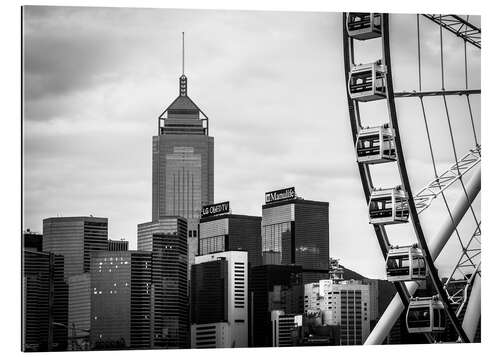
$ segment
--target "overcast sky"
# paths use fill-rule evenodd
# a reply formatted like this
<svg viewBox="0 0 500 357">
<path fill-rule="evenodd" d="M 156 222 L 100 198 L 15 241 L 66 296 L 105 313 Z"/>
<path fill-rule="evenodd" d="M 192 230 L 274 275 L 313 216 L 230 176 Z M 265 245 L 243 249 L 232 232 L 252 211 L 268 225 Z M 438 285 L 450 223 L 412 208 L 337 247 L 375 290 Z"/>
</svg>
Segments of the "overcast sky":
<svg viewBox="0 0 500 357">
<path fill-rule="evenodd" d="M 294 186 L 300 197 L 330 202 L 330 255 L 341 259 L 341 263 L 368 277 L 384 277 L 384 265 L 373 229 L 368 223 L 366 206 L 358 173 L 347 111 L 343 62 L 341 13 L 209 11 L 150 9 L 27 7 L 24 13 L 25 96 L 24 117 L 24 228 L 42 232 L 42 218 L 55 216 L 89 215 L 108 217 L 110 239 L 126 238 L 135 249 L 137 224 L 151 220 L 152 136 L 156 133 L 157 117 L 178 96 L 178 78 L 181 73 L 181 31 L 186 33 L 186 74 L 188 78 L 188 95 L 210 117 L 210 133 L 215 139 L 215 202 L 230 200 L 233 213 L 260 215 L 265 191 Z M 400 129 L 413 191 L 417 191 L 434 177 L 419 102 L 415 99 L 397 99 L 397 106 Z M 395 91 L 417 89 L 416 15 L 396 15 L 391 17 L 391 44 Z M 422 17 L 423 90 L 440 89 L 439 27 Z M 440 172 L 451 165 L 453 156 L 442 98 L 425 100 Z M 464 88 L 464 42 L 444 32 L 446 89 Z M 457 96 L 448 101 L 459 158 L 473 147 L 474 142 L 465 99 Z M 421 216 L 426 236 L 429 240 L 447 217 L 442 203 L 437 201 Z M 366 125 L 387 122 L 387 110 L 383 102 L 362 105 L 361 112 Z M 480 88 L 480 51 L 468 46 L 469 88 Z M 380 41 L 374 40 L 360 44 L 356 61 L 365 63 L 380 58 Z M 376 186 L 398 185 L 395 166 L 385 165 L 374 170 Z M 413 243 L 415 239 L 410 226 L 388 228 L 393 243 Z M 449 245 L 437 265 L 444 271 L 452 264 L 457 242 Z M 480 98 L 472 98 L 474 120 L 480 140 Z M 469 213 L 461 226 L 465 236 L 474 229 Z M 458 184 L 447 192 L 452 204 L 461 192 Z M 473 206 L 480 215 L 480 199 Z M 478 17 L 470 20 L 479 25 Z"/>
</svg>

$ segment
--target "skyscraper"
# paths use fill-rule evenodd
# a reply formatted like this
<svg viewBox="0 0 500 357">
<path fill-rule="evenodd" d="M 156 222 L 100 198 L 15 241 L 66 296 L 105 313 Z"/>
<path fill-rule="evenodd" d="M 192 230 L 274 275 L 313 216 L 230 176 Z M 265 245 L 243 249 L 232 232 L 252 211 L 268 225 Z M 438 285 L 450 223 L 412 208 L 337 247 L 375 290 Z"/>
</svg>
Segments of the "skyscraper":
<svg viewBox="0 0 500 357">
<path fill-rule="evenodd" d="M 216 252 L 227 251 L 248 251 L 248 261 L 251 267 L 261 265 L 262 260 L 261 235 L 261 217 L 256 216 L 240 215 L 225 213 L 225 214 L 203 217 L 201 218 L 199 228 L 198 255 L 204 255 Z"/>
<path fill-rule="evenodd" d="M 70 276 L 84 273 L 89 271 L 90 267 L 90 252 L 96 250 L 108 250 L 108 219 L 88 216 L 81 217 L 59 217 L 47 218 L 43 220 L 43 251 L 51 252 L 64 255 L 64 275 L 66 279 Z"/>
<path fill-rule="evenodd" d="M 90 272 L 78 275 L 73 275 L 68 278 L 68 321 L 67 325 L 72 337 L 70 345 L 68 347 L 69 350 L 87 349 L 89 336 L 91 316 L 91 293 Z M 74 337 L 79 337 L 78 340 Z"/>
<path fill-rule="evenodd" d="M 67 325 L 68 319 L 68 288 L 64 278 L 64 257 L 51 253 L 23 250 L 23 322 L 22 347 L 23 351 L 49 351 L 53 350 L 62 351 L 67 349 L 68 333 Z"/>
<path fill-rule="evenodd" d="M 153 305 L 153 321 L 154 325 L 153 336 L 154 340 L 153 348 L 187 348 L 189 344 L 189 307 L 188 284 L 188 262 L 187 229 L 186 219 L 179 217 L 161 217 L 156 221 L 145 223 L 138 225 L 138 249 L 151 252 L 152 285 Z"/>
<path fill-rule="evenodd" d="M 196 263 L 193 267 L 191 283 L 192 294 L 191 305 L 192 311 L 191 348 L 248 347 L 248 254 L 244 251 L 225 251 L 196 257 Z"/>
<path fill-rule="evenodd" d="M 370 331 L 370 293 L 369 286 L 365 284 L 361 284 L 355 281 L 343 281 L 337 284 L 330 280 L 325 279 L 315 283 L 309 283 L 304 286 L 304 311 L 322 311 L 325 315 L 324 319 L 327 325 L 340 325 L 340 341 L 341 345 L 361 345 L 366 339 Z"/>
<path fill-rule="evenodd" d="M 294 187 L 266 193 L 266 203 L 262 207 L 262 240 L 263 264 L 293 264 L 302 266 L 304 284 L 329 278 L 329 203 L 302 199 L 297 197 Z"/>
<path fill-rule="evenodd" d="M 183 72 L 179 80 L 179 95 L 158 118 L 158 133 L 153 138 L 152 213 L 152 220 L 155 221 L 164 216 L 180 216 L 186 218 L 188 223 L 189 259 L 190 265 L 194 263 L 194 257 L 197 253 L 197 229 L 202 206 L 213 202 L 214 192 L 214 139 L 209 135 L 208 118 L 203 112 L 190 98 L 187 91 L 187 78 L 184 72 L 184 54 L 183 56 Z"/>
<path fill-rule="evenodd" d="M 91 266 L 91 332 L 90 336 L 91 348 L 96 349 L 125 348 L 133 348 L 137 349 L 153 347 L 152 294 L 152 252 L 130 251 L 96 251 L 92 253 Z"/>
</svg>

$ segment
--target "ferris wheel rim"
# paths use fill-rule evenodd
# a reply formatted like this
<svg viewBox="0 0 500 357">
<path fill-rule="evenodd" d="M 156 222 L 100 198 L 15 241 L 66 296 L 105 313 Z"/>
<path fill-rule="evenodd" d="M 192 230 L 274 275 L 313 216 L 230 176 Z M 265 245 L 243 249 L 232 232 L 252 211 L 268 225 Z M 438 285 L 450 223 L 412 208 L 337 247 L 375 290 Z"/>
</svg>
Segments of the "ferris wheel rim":
<svg viewBox="0 0 500 357">
<path fill-rule="evenodd" d="M 454 328 L 462 342 L 470 342 L 452 309 L 448 297 L 434 265 L 434 260 L 429 250 L 420 222 L 414 201 L 403 152 L 399 132 L 393 87 L 389 35 L 389 14 L 382 14 L 382 32 L 383 62 L 386 66 L 386 96 L 389 112 L 391 126 L 395 132 L 394 138 L 396 146 L 398 168 L 403 186 L 408 194 L 408 204 L 414 232 L 420 246 L 425 252 L 426 262 L 429 269 L 432 283 L 443 303 L 447 314 L 451 321 Z M 349 80 L 354 58 L 353 39 L 349 36 L 345 24 L 343 28 L 344 44 L 344 63 L 347 86 L 347 94 L 349 114 L 354 143 L 356 144 L 359 131 L 362 127 L 359 112 L 359 103 L 350 96 Z M 366 200 L 368 201 L 373 187 L 369 165 L 357 162 Z M 384 259 L 387 257 L 389 243 L 387 234 L 383 225 L 373 224 Z M 393 282 L 406 309 L 408 305 L 409 295 L 404 284 Z M 343 23 L 347 23 L 346 12 L 343 16 Z"/>
</svg>

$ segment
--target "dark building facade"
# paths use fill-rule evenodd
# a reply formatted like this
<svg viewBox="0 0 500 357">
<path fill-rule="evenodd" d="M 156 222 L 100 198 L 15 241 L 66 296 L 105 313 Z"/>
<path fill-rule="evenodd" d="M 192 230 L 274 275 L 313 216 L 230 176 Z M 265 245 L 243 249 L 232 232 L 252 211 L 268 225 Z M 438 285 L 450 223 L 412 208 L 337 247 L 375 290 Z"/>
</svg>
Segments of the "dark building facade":
<svg viewBox="0 0 500 357">
<path fill-rule="evenodd" d="M 126 251 L 128 250 L 129 242 L 125 240 L 110 240 L 112 239 L 108 240 L 108 250 L 111 251 Z"/>
<path fill-rule="evenodd" d="M 64 256 L 48 253 L 24 250 L 23 255 L 23 323 L 22 346 L 23 351 L 63 351 L 67 349 L 68 335 L 67 331 L 68 313 L 68 287 L 64 279 Z"/>
<path fill-rule="evenodd" d="M 205 324 L 217 322 L 224 322 L 228 320 L 227 296 L 228 294 L 228 262 L 225 258 L 217 260 L 193 265 L 191 272 L 191 322 L 194 324 Z"/>
<path fill-rule="evenodd" d="M 153 137 L 152 212 L 152 221 L 158 220 L 161 216 L 180 216 L 187 219 L 188 227 L 189 262 L 192 266 L 197 250 L 198 225 L 202 206 L 213 203 L 214 191 L 214 139 L 208 134 L 208 119 L 187 94 L 187 78 L 183 73 L 179 80 L 179 95 L 161 115 L 158 119 L 158 134 Z"/>
<path fill-rule="evenodd" d="M 188 256 L 187 223 L 186 219 L 178 217 L 160 217 L 159 220 L 138 225 L 138 245 L 139 249 L 152 252 L 152 281 L 154 318 L 153 343 L 153 348 L 189 348 L 189 306 L 188 283 Z"/>
<path fill-rule="evenodd" d="M 76 275 L 89 272 L 90 268 L 90 252 L 97 250 L 108 250 L 108 218 L 102 218 L 81 216 L 83 217 L 58 217 L 48 218 L 43 220 L 43 251 L 51 252 L 64 255 L 65 261 L 64 273 L 66 278 L 72 275 Z"/>
<path fill-rule="evenodd" d="M 130 348 L 141 349 L 153 347 L 152 296 L 152 259 L 151 252 L 131 251 L 96 251 L 91 254 L 92 258 L 91 271 L 91 287 L 90 291 L 91 301 L 91 313 L 90 344 L 92 349 Z"/>
<path fill-rule="evenodd" d="M 250 309 L 251 313 L 250 324 L 250 345 L 256 347 L 273 347 L 272 335 L 271 312 L 274 310 L 280 310 L 287 314 L 303 314 L 303 290 L 302 267 L 294 265 L 264 265 L 251 268 L 250 285 L 250 299 L 251 305 Z"/>
<path fill-rule="evenodd" d="M 251 266 L 257 266 L 262 264 L 261 217 L 253 216 L 230 214 L 223 214 L 217 216 L 202 218 L 199 226 L 198 255 L 204 255 L 217 252 L 226 251 L 248 251 L 248 261 Z"/>
<path fill-rule="evenodd" d="M 296 198 L 268 203 L 262 206 L 262 244 L 263 264 L 293 264 L 302 266 L 304 283 L 315 282 L 329 277 L 329 202 L 312 201 Z"/>
<path fill-rule="evenodd" d="M 39 233 L 31 232 L 28 228 L 23 234 L 23 249 L 25 250 L 36 251 L 41 252 L 43 249 L 43 235 Z"/>
</svg>

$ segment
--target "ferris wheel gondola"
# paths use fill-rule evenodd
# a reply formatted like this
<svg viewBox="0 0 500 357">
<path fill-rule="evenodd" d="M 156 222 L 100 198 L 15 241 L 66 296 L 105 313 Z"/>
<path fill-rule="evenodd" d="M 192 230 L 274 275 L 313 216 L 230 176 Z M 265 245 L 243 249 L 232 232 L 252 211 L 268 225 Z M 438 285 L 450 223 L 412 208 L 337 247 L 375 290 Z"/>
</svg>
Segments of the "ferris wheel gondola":
<svg viewBox="0 0 500 357">
<path fill-rule="evenodd" d="M 354 38 L 358 40 L 366 40 L 381 37 L 381 13 L 347 13 L 346 27 L 350 37 Z"/>
<path fill-rule="evenodd" d="M 386 261 L 386 269 L 387 279 L 389 282 L 402 281 L 408 281 L 425 280 L 427 276 L 425 259 L 421 249 L 412 244 L 412 246 L 391 248 L 388 253 Z"/>
<path fill-rule="evenodd" d="M 434 297 L 416 298 L 411 299 L 407 310 L 406 319 L 407 329 L 409 333 L 439 333 L 445 331 L 446 323 L 446 318 L 443 303 L 435 296 Z"/>
</svg>

